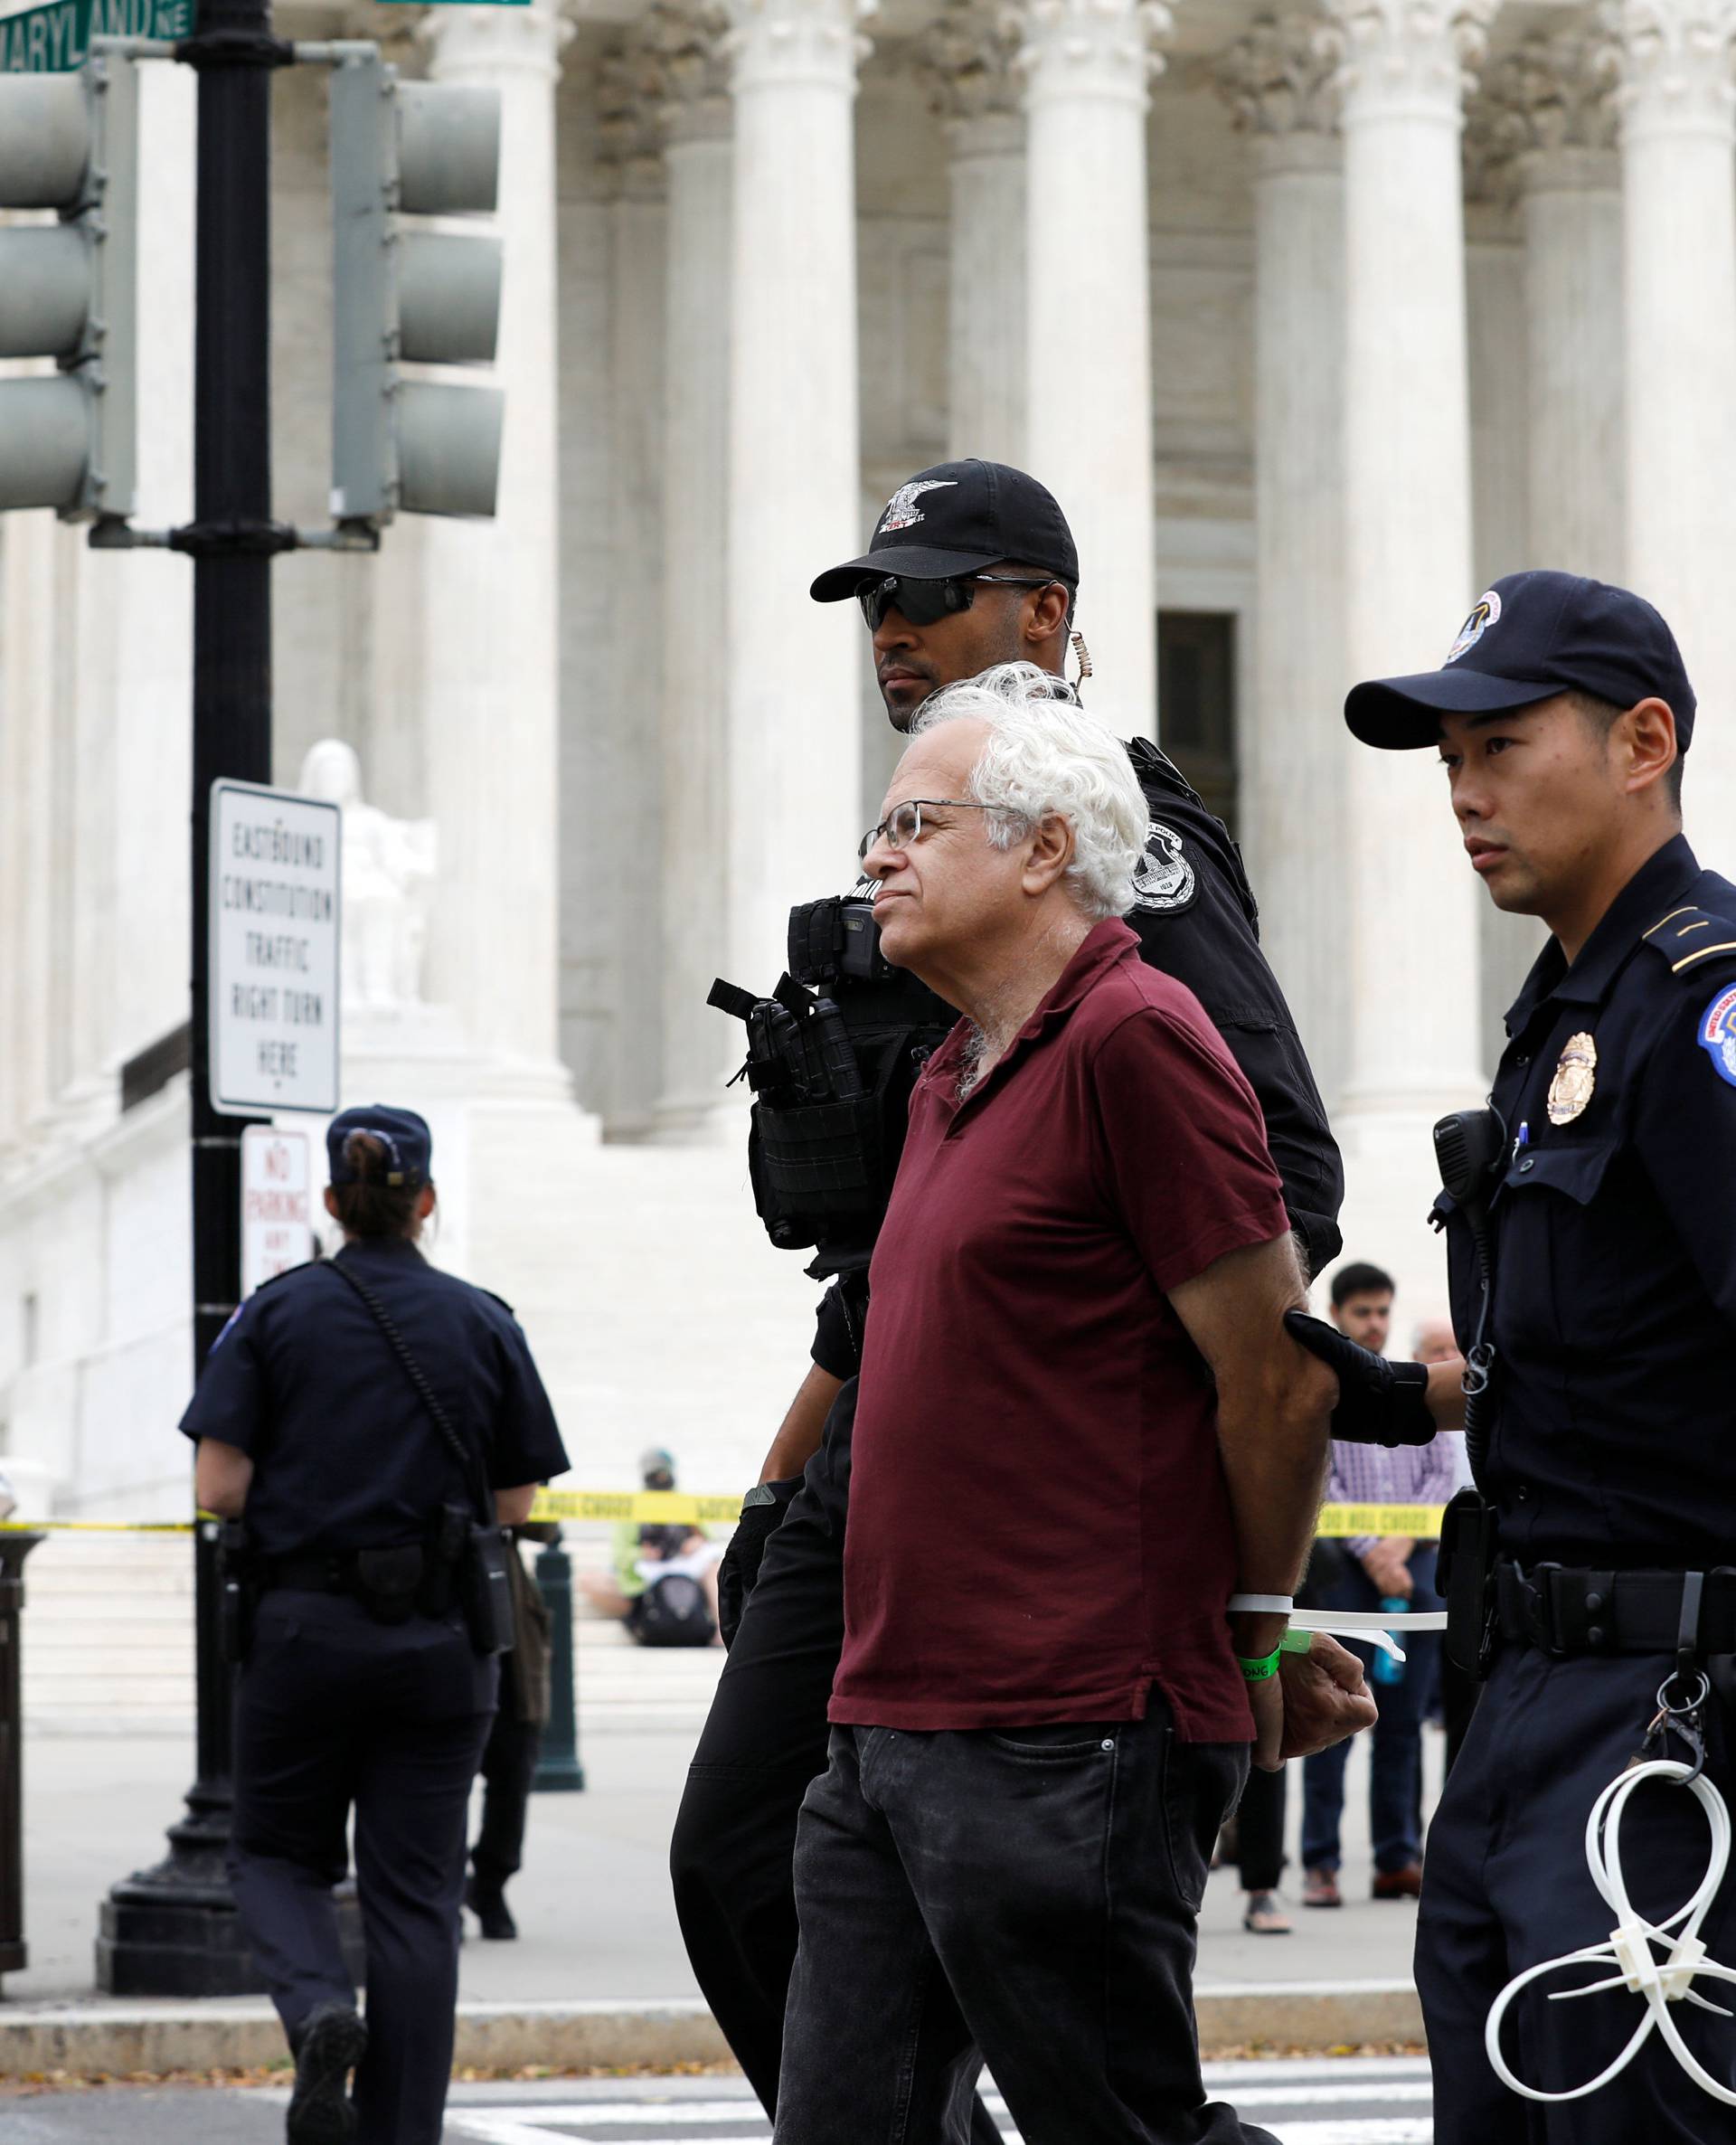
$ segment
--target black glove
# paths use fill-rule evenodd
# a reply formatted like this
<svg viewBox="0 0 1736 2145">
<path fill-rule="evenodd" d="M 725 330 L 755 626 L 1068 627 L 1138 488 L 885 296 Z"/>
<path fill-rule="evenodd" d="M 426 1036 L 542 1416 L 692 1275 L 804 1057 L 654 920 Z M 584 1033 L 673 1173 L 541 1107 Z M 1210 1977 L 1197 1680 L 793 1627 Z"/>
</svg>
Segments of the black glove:
<svg viewBox="0 0 1736 2145">
<path fill-rule="evenodd" d="M 1428 1366 L 1420 1363 L 1391 1362 L 1365 1349 L 1332 1325 L 1296 1309 L 1284 1314 L 1285 1328 L 1297 1343 L 1326 1363 L 1339 1376 L 1340 1396 L 1330 1422 L 1334 1439 L 1390 1446 L 1428 1444 L 1438 1432 L 1427 1405 Z"/>
<path fill-rule="evenodd" d="M 804 1480 L 800 1476 L 785 1481 L 758 1486 L 744 1504 L 733 1535 L 718 1570 L 719 1627 L 726 1649 L 731 1645 L 741 1621 L 748 1597 L 757 1582 L 767 1542 L 782 1520 L 788 1504 Z"/>
</svg>

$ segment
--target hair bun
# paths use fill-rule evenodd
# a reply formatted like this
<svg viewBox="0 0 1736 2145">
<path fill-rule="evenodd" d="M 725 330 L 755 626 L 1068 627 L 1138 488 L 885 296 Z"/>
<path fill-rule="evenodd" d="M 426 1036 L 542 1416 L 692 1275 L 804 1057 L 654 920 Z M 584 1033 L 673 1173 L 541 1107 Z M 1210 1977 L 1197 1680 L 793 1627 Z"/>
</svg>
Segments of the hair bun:
<svg viewBox="0 0 1736 2145">
<path fill-rule="evenodd" d="M 344 1142 L 344 1156 L 346 1166 L 354 1171 L 358 1182 L 385 1184 L 390 1172 L 391 1157 L 383 1142 L 376 1135 L 359 1130 L 350 1134 Z"/>
</svg>

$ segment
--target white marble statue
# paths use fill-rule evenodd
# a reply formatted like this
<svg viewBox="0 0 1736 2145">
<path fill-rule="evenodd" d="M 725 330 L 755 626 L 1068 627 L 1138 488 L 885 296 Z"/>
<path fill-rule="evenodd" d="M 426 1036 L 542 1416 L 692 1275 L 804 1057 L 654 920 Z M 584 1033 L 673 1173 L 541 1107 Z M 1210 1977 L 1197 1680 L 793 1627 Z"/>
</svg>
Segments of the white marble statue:
<svg viewBox="0 0 1736 2145">
<path fill-rule="evenodd" d="M 313 744 L 304 761 L 297 788 L 305 795 L 340 805 L 343 811 L 343 918 L 342 993 L 345 1005 L 373 1007 L 419 1003 L 429 891 L 437 863 L 437 828 L 432 819 L 401 820 L 363 801 L 360 761 L 354 748 L 341 740 L 326 739 Z"/>
</svg>

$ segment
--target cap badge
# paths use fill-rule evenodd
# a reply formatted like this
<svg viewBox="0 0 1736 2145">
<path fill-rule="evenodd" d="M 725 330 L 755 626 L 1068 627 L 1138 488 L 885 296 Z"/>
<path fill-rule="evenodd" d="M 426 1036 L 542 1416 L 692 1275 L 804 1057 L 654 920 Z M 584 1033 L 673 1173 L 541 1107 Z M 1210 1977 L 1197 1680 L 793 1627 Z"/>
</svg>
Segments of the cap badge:
<svg viewBox="0 0 1736 2145">
<path fill-rule="evenodd" d="M 1730 1084 L 1736 1087 L 1736 984 L 1722 989 L 1707 1007 L 1697 1027 L 1696 1039 L 1708 1054 L 1716 1071 Z"/>
<path fill-rule="evenodd" d="M 1575 1121 L 1589 1106 L 1594 1092 L 1598 1050 L 1592 1035 L 1581 1031 L 1571 1036 L 1564 1046 L 1550 1084 L 1546 1107 L 1551 1123 L 1559 1126 Z"/>
<path fill-rule="evenodd" d="M 1146 848 L 1133 876 L 1137 908 L 1148 912 L 1173 912 L 1187 908 L 1196 891 L 1195 873 L 1184 852 L 1180 836 L 1154 817 L 1150 823 Z"/>
<path fill-rule="evenodd" d="M 906 483 L 899 487 L 889 500 L 876 532 L 880 535 L 904 529 L 921 522 L 926 517 L 915 503 L 921 495 L 937 488 L 955 488 L 958 480 L 929 479 Z"/>
<path fill-rule="evenodd" d="M 1499 621 L 1502 612 L 1501 598 L 1495 590 L 1485 592 L 1460 628 L 1445 660 L 1449 664 L 1458 658 L 1478 641 L 1488 628 Z"/>
</svg>

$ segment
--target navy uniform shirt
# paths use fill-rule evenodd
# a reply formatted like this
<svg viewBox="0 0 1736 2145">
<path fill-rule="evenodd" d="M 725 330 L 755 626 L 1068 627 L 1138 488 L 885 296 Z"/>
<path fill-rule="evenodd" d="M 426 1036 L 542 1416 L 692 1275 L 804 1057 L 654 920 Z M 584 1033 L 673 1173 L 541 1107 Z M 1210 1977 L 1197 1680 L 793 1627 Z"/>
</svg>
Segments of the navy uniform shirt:
<svg viewBox="0 0 1736 2145">
<path fill-rule="evenodd" d="M 1505 1167 L 1492 1204 L 1495 1272 L 1490 1331 L 1496 1349 L 1490 1439 L 1480 1488 L 1497 1505 L 1502 1548 L 1527 1566 L 1544 1560 L 1596 1568 L 1704 1568 L 1731 1560 L 1736 1539 L 1736 885 L 1701 867 L 1679 835 L 1651 857 L 1617 898 L 1570 969 L 1552 940 L 1512 1007 L 1493 1100 L 1506 1126 Z M 1472 1341 L 1477 1313 L 1474 1248 L 1463 1217 L 1448 1217 L 1454 1321 L 1462 1347 Z"/>
<path fill-rule="evenodd" d="M 443 1503 L 475 1505 L 461 1472 L 382 1330 L 354 1289 L 320 1261 L 292 1270 L 256 1290 L 213 1346 L 181 1427 L 187 1435 L 231 1444 L 255 1461 L 245 1518 L 258 1547 L 270 1555 L 382 1546 L 420 1538 L 429 1516 Z M 379 1295 L 462 1438 L 481 1445 L 490 1483 L 498 1489 L 547 1480 L 570 1464 L 523 1331 L 507 1306 L 486 1291 L 431 1266 L 408 1239 L 364 1239 L 340 1252 Z"/>
</svg>

